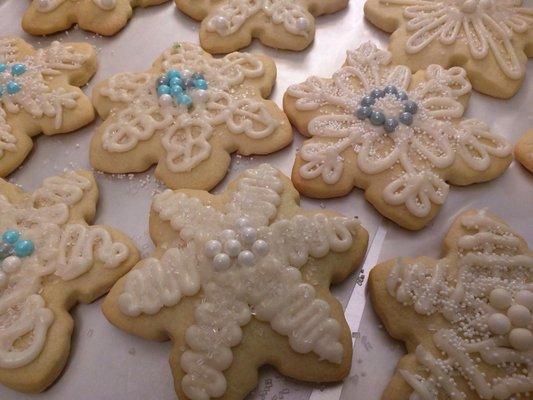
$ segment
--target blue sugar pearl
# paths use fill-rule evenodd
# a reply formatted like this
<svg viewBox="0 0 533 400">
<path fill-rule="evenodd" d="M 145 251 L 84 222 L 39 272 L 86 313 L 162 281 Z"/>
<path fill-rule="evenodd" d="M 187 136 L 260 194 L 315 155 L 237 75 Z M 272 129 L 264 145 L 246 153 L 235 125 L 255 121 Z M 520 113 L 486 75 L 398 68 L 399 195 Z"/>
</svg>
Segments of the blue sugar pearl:
<svg viewBox="0 0 533 400">
<path fill-rule="evenodd" d="M 6 230 L 2 236 L 2 239 L 5 243 L 13 245 L 14 244 L 19 240 L 20 236 L 21 235 L 19 231 L 14 229 L 8 229 L 10 230 Z"/>
<path fill-rule="evenodd" d="M 206 81 L 202 79 L 197 79 L 195 82 L 195 87 L 199 89 L 206 90 L 208 86 Z"/>
<path fill-rule="evenodd" d="M 383 125 L 385 121 L 385 116 L 382 112 L 378 111 L 372 111 L 371 115 L 370 116 L 370 120 L 373 125 L 378 126 Z"/>
<path fill-rule="evenodd" d="M 3 259 L 8 257 L 12 254 L 13 250 L 13 247 L 9 244 L 2 242 L 0 242 L 0 260 L 4 260 Z"/>
<path fill-rule="evenodd" d="M 29 256 L 34 252 L 35 248 L 33 242 L 30 240 L 19 240 L 14 246 L 14 250 L 15 254 L 19 257 L 25 257 Z"/>
<path fill-rule="evenodd" d="M 2 73 L 6 71 L 7 67 L 8 66 L 4 63 L 0 63 L 0 73 Z"/>
<path fill-rule="evenodd" d="M 388 85 L 384 88 L 384 92 L 388 94 L 394 95 L 398 94 L 396 93 L 398 92 L 396 87 L 392 85 Z"/>
<path fill-rule="evenodd" d="M 364 96 L 360 102 L 360 105 L 364 107 L 368 107 L 373 105 L 375 103 L 375 99 L 370 96 Z"/>
<path fill-rule="evenodd" d="M 193 103 L 192 102 L 191 98 L 187 95 L 185 94 L 180 94 L 182 95 L 178 96 L 178 103 L 184 105 L 189 106 Z"/>
<path fill-rule="evenodd" d="M 401 101 L 407 100 L 408 98 L 408 96 L 406 92 L 404 91 L 398 91 L 398 93 L 396 95 L 397 99 Z"/>
<path fill-rule="evenodd" d="M 402 112 L 404 113 L 400 113 L 399 117 L 399 121 L 403 124 L 408 126 L 412 124 L 413 120 L 413 116 L 412 114 L 407 112 Z"/>
<path fill-rule="evenodd" d="M 176 98 L 185 92 L 181 86 L 171 86 L 170 90 L 170 94 L 174 97 Z"/>
<path fill-rule="evenodd" d="M 189 89 L 194 87 L 195 85 L 195 80 L 191 78 L 187 78 L 189 79 L 186 79 L 184 84 L 185 88 Z"/>
<path fill-rule="evenodd" d="M 371 108 L 366 106 L 362 106 L 357 109 L 356 115 L 358 119 L 363 120 L 364 120 L 370 116 L 372 112 L 372 110 Z"/>
<path fill-rule="evenodd" d="M 371 97 L 375 99 L 378 99 L 384 97 L 384 91 L 380 89 L 373 89 L 370 94 Z"/>
<path fill-rule="evenodd" d="M 417 112 L 418 108 L 417 104 L 413 101 L 411 100 L 408 100 L 404 101 L 404 111 L 409 113 L 414 114 Z"/>
<path fill-rule="evenodd" d="M 192 78 L 196 80 L 200 79 L 205 80 L 204 77 L 204 75 L 200 73 L 194 73 L 192 76 Z"/>
<path fill-rule="evenodd" d="M 17 63 L 13 65 L 11 69 L 11 74 L 14 76 L 22 75 L 23 74 L 27 71 L 27 67 L 23 64 Z"/>
<path fill-rule="evenodd" d="M 170 69 L 166 74 L 166 76 L 169 81 L 173 79 L 174 78 L 180 78 L 182 77 L 180 72 L 179 71 L 175 69 Z"/>
<path fill-rule="evenodd" d="M 171 87 L 178 86 L 182 86 L 183 84 L 182 79 L 178 77 L 175 77 L 170 79 L 169 84 Z"/>
<path fill-rule="evenodd" d="M 4 87 L 0 85 L 0 97 L 3 96 L 4 92 Z"/>
<path fill-rule="evenodd" d="M 384 130 L 389 133 L 395 132 L 394 131 L 398 125 L 399 124 L 397 119 L 395 118 L 386 118 L 384 125 Z"/>
<path fill-rule="evenodd" d="M 156 87 L 158 87 L 164 85 L 168 85 L 169 81 L 165 76 L 160 76 L 156 81 Z"/>
<path fill-rule="evenodd" d="M 21 89 L 21 85 L 16 82 L 12 81 L 9 81 L 6 86 L 8 94 L 14 94 L 18 93 Z"/>
<path fill-rule="evenodd" d="M 166 85 L 160 85 L 157 89 L 158 96 L 162 96 L 164 94 L 170 94 L 170 87 Z"/>
</svg>

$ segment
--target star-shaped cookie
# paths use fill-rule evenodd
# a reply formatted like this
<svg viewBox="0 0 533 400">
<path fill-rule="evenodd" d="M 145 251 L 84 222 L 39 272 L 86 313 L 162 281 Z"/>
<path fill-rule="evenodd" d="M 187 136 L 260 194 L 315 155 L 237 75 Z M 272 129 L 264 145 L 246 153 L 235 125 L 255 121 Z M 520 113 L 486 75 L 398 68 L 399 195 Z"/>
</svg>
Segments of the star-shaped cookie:
<svg viewBox="0 0 533 400">
<path fill-rule="evenodd" d="M 353 51 L 348 51 L 345 64 L 330 79 L 311 77 L 301 84 L 290 85 L 284 97 L 284 109 L 292 123 L 302 134 L 312 138 L 304 142 L 296 157 L 292 177 L 295 187 L 303 194 L 318 198 L 338 197 L 349 193 L 355 186 L 364 189 L 366 198 L 385 216 L 405 228 L 414 230 L 423 228 L 433 219 L 446 199 L 449 191 L 449 183 L 462 186 L 492 180 L 504 173 L 512 159 L 512 145 L 503 137 L 491 132 L 487 124 L 479 120 L 463 118 L 472 88 L 464 70 L 459 67 L 445 69 L 438 65 L 432 65 L 413 74 L 407 66 L 393 63 L 391 52 L 381 50 L 370 41 Z"/>
<path fill-rule="evenodd" d="M 143 260 L 127 275 L 114 286 L 103 305 L 104 314 L 116 327 L 148 339 L 161 340 L 171 339 L 174 343 L 170 359 L 177 394 L 180 399 L 202 400 L 211 399 L 242 399 L 256 386 L 258 368 L 265 364 L 273 365 L 282 373 L 296 379 L 315 382 L 339 381 L 349 372 L 352 355 L 351 335 L 341 306 L 329 292 L 329 284 L 343 281 L 362 261 L 369 236 L 357 219 L 344 217 L 327 211 L 309 212 L 298 207 L 298 195 L 288 178 L 266 163 L 243 172 L 221 195 L 215 196 L 203 191 L 184 190 L 176 191 L 167 190 L 154 198 L 150 219 L 150 232 L 157 249 L 152 256 Z"/>
<path fill-rule="evenodd" d="M 91 45 L 84 43 L 65 43 L 53 42 L 49 47 L 36 50 L 20 38 L 10 37 L 0 37 L 0 177 L 6 176 L 19 166 L 29 153 L 33 145 L 31 138 L 41 133 L 48 135 L 72 132 L 90 123 L 96 117 L 90 101 L 79 88 L 87 83 L 96 70 L 96 51 Z"/>
<path fill-rule="evenodd" d="M 68 29 L 75 24 L 85 30 L 106 36 L 114 35 L 124 27 L 132 16 L 134 7 L 147 7 L 162 4 L 168 0 L 32 0 L 22 20 L 22 26 L 25 31 L 34 35 L 47 35 Z"/>
<path fill-rule="evenodd" d="M 237 152 L 244 155 L 272 153 L 288 145 L 292 140 L 292 128 L 285 115 L 274 102 L 266 100 L 275 82 L 276 70 L 274 62 L 266 56 L 243 53 L 232 53 L 218 60 L 202 50 L 199 46 L 188 43 L 177 43 L 163 53 L 156 61 L 150 70 L 140 73 L 122 73 L 114 76 L 94 87 L 93 102 L 100 116 L 105 120 L 93 138 L 90 157 L 93 167 L 108 173 L 127 173 L 144 171 L 154 164 L 158 164 L 155 173 L 170 189 L 189 188 L 208 190 L 215 186 L 225 175 L 231 160 L 230 153 Z"/>
<path fill-rule="evenodd" d="M 465 68 L 475 90 L 499 98 L 510 98 L 519 90 L 525 77 L 527 58 L 533 56 L 533 8 L 526 6 L 522 0 L 367 0 L 365 4 L 365 17 L 382 30 L 392 33 L 389 47 L 395 63 L 407 65 L 414 70 L 425 69 L 429 64 L 438 63 L 444 67 L 460 66 Z"/>
<path fill-rule="evenodd" d="M 98 190 L 92 174 L 86 171 L 70 171 L 61 175 L 47 178 L 43 181 L 42 186 L 32 193 L 25 193 L 14 185 L 0 179 L 0 383 L 21 392 L 41 392 L 56 380 L 65 366 L 70 350 L 71 337 L 74 326 L 69 310 L 79 302 L 90 303 L 108 291 L 112 285 L 138 261 L 138 252 L 130 239 L 118 231 L 109 227 L 90 224 L 95 215 Z"/>
<path fill-rule="evenodd" d="M 533 392 L 533 252 L 528 249 L 526 242 L 498 217 L 484 210 L 480 211 L 472 210 L 458 216 L 444 240 L 444 258 L 419 257 L 414 259 L 400 258 L 382 263 L 372 269 L 369 279 L 369 286 L 372 303 L 390 335 L 406 344 L 408 354 L 401 359 L 394 375 L 382 396 L 382 400 L 435 399 L 448 399 L 467 400 L 528 398 Z"/>
</svg>

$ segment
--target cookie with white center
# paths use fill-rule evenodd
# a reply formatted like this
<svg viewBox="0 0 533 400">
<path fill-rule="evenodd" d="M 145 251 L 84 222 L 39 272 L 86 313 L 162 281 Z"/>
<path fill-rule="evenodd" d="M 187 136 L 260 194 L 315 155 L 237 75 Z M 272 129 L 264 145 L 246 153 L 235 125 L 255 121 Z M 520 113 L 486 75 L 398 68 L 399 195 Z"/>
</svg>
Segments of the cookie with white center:
<svg viewBox="0 0 533 400">
<path fill-rule="evenodd" d="M 25 193 L 17 187 L 0 179 L 0 383 L 21 392 L 39 392 L 44 390 L 58 378 L 68 359 L 74 323 L 68 311 L 78 303 L 90 303 L 107 292 L 112 285 L 138 261 L 138 252 L 129 238 L 113 228 L 90 224 L 94 217 L 99 192 L 92 174 L 86 171 L 69 171 L 62 175 L 46 178 L 40 187 L 32 193 Z"/>
<path fill-rule="evenodd" d="M 380 29 L 392 33 L 389 48 L 395 63 L 407 65 L 414 70 L 424 69 L 436 62 L 444 67 L 459 66 L 464 67 L 475 90 L 499 98 L 510 98 L 519 90 L 525 77 L 527 58 L 533 56 L 533 9 L 522 0 L 367 0 L 365 4 L 365 17 Z"/>
<path fill-rule="evenodd" d="M 274 102 L 265 99 L 270 93 L 275 81 L 276 69 L 274 62 L 266 56 L 243 53 L 233 53 L 221 58 L 214 58 L 196 45 L 188 43 L 177 43 L 163 53 L 149 71 L 138 73 L 120 73 L 95 86 L 93 101 L 99 115 L 105 120 L 92 140 L 90 157 L 93 167 L 108 173 L 124 173 L 141 172 L 156 164 L 155 175 L 171 188 L 190 188 L 208 190 L 214 187 L 225 175 L 231 160 L 230 154 L 234 152 L 245 155 L 258 154 L 270 154 L 290 144 L 292 140 L 292 128 L 287 118 Z"/>
<path fill-rule="evenodd" d="M 253 38 L 257 38 L 265 45 L 279 49 L 299 51 L 304 49 L 310 45 L 314 39 L 315 31 L 315 18 L 321 15 L 333 13 L 345 8 L 349 4 L 347 0 L 220 0 L 215 1 L 207 0 L 175 0 L 177 7 L 191 18 L 202 21 L 200 29 L 200 43 L 205 50 L 213 54 L 218 53 L 226 53 L 244 48 L 250 44 Z"/>
<path fill-rule="evenodd" d="M 392 259 L 372 268 L 369 279 L 369 286 L 372 303 L 390 335 L 406 344 L 408 354 L 401 359 L 394 375 L 382 396 L 382 400 L 435 399 L 451 399 L 464 400 L 528 398 L 533 391 L 533 254 L 524 240 L 499 218 L 484 210 L 464 212 L 456 218 L 444 240 L 444 257 L 440 259 L 425 257 Z"/>
<path fill-rule="evenodd" d="M 143 260 L 113 287 L 103 304 L 104 315 L 117 327 L 145 338 L 156 340 L 174 340 L 170 361 L 178 397 L 183 400 L 242 399 L 256 386 L 258 369 L 265 364 L 272 365 L 285 375 L 301 380 L 315 382 L 328 382 L 341 380 L 348 374 L 352 357 L 351 335 L 340 304 L 329 292 L 329 284 L 344 281 L 362 261 L 369 237 L 357 219 L 345 217 L 327 211 L 313 212 L 298 207 L 298 194 L 287 177 L 269 165 L 264 164 L 245 171 L 220 196 L 194 190 L 166 191 L 154 197 L 150 218 L 150 232 L 157 249 L 152 256 Z"/>
<path fill-rule="evenodd" d="M 433 219 L 446 199 L 449 191 L 449 183 L 460 186 L 492 180 L 504 173 L 512 159 L 512 146 L 504 137 L 491 132 L 487 124 L 479 120 L 463 118 L 472 88 L 465 72 L 460 66 L 447 69 L 435 64 L 413 74 L 407 66 L 394 64 L 391 53 L 379 49 L 370 41 L 353 51 L 348 51 L 345 64 L 329 79 L 311 76 L 305 82 L 289 86 L 284 98 L 284 109 L 292 123 L 302 134 L 312 138 L 304 142 L 297 155 L 291 178 L 299 192 L 311 197 L 327 198 L 345 195 L 355 187 L 364 188 L 366 197 L 380 213 L 403 227 L 413 230 L 421 229 Z"/>
<path fill-rule="evenodd" d="M 517 161 L 518 161 L 529 171 L 533 173 L 533 129 L 522 136 L 516 144 L 514 149 L 514 153 Z"/>
<path fill-rule="evenodd" d="M 147 7 L 161 4 L 169 0 L 32 0 L 22 19 L 22 26 L 25 31 L 34 35 L 47 35 L 68 29 L 76 24 L 82 29 L 106 36 L 114 35 L 124 27 L 132 16 L 134 7 Z"/>
<path fill-rule="evenodd" d="M 4 177 L 21 165 L 34 145 L 31 138 L 39 134 L 52 135 L 72 132 L 90 123 L 96 117 L 90 101 L 79 88 L 87 83 L 96 71 L 96 51 L 91 45 L 84 43 L 65 43 L 53 42 L 49 47 L 36 50 L 22 39 L 13 37 L 0 37 L 0 177 Z"/>
</svg>

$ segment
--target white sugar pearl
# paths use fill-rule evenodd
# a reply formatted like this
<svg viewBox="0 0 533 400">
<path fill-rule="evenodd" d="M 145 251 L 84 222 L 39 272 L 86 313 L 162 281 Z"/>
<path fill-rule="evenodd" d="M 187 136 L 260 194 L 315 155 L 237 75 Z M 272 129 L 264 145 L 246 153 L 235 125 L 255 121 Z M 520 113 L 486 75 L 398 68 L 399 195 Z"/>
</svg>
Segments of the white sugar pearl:
<svg viewBox="0 0 533 400">
<path fill-rule="evenodd" d="M 222 251 L 222 244 L 217 240 L 210 240 L 205 244 L 204 249 L 204 253 L 207 257 L 212 258 Z"/>
<path fill-rule="evenodd" d="M 224 248 L 225 252 L 231 257 L 237 257 L 239 254 L 242 248 L 241 244 L 238 240 L 234 239 L 230 239 L 232 240 L 229 240 L 225 243 Z"/>
<path fill-rule="evenodd" d="M 219 253 L 214 257 L 213 262 L 213 268 L 217 271 L 222 271 L 228 269 L 231 263 L 231 259 L 230 258 L 227 254 L 223 253 Z"/>
<path fill-rule="evenodd" d="M 252 252 L 259 256 L 264 256 L 268 253 L 269 249 L 269 246 L 267 242 L 263 240 L 256 240 L 252 246 Z"/>
<path fill-rule="evenodd" d="M 187 79 L 192 77 L 193 73 L 188 69 L 185 69 L 181 71 L 182 79 L 183 81 L 187 80 Z"/>
<path fill-rule="evenodd" d="M 103 10 L 108 10 L 112 9 L 116 7 L 116 0 L 101 0 L 100 2 L 101 8 L 105 9 Z"/>
<path fill-rule="evenodd" d="M 296 28 L 301 31 L 305 31 L 309 28 L 309 24 L 307 20 L 307 19 L 301 17 L 296 20 Z"/>
<path fill-rule="evenodd" d="M 16 272 L 19 268 L 22 262 L 20 258 L 16 256 L 9 256 L 2 261 L 2 269 L 7 273 L 11 273 Z"/>
<path fill-rule="evenodd" d="M 173 105 L 174 103 L 174 101 L 171 95 L 167 94 L 162 94 L 159 98 L 159 105 L 162 107 L 168 107 Z"/>
<path fill-rule="evenodd" d="M 527 327 L 531 321 L 531 313 L 528 308 L 522 305 L 516 304 L 508 308 L 507 315 L 511 322 L 514 327 L 518 327 L 523 328 Z"/>
<path fill-rule="evenodd" d="M 253 266 L 255 262 L 255 258 L 254 254 L 250 251 L 249 250 L 245 250 L 241 252 L 240 252 L 238 256 L 238 261 L 240 265 L 244 267 L 248 267 Z"/>
<path fill-rule="evenodd" d="M 50 3 L 49 2 L 48 0 L 38 0 L 36 4 L 37 4 L 37 8 L 41 10 L 44 10 L 48 8 Z"/>
<path fill-rule="evenodd" d="M 251 227 L 246 227 L 241 230 L 242 239 L 245 244 L 250 245 L 254 243 L 257 237 L 257 231 L 255 228 Z"/>
<path fill-rule="evenodd" d="M 218 29 L 223 30 L 227 28 L 229 23 L 228 19 L 226 17 L 222 16 L 214 16 L 209 22 L 209 26 L 214 29 Z"/>
<path fill-rule="evenodd" d="M 221 236 L 222 240 L 226 241 L 232 239 L 233 239 L 237 236 L 236 235 L 235 231 L 230 229 L 226 229 L 221 232 Z"/>
<path fill-rule="evenodd" d="M 2 271 L 0 271 L 0 289 L 4 289 L 7 285 L 9 280 L 7 274 L 6 274 Z"/>
<path fill-rule="evenodd" d="M 250 222 L 248 218 L 244 217 L 240 217 L 235 221 L 235 225 L 238 229 L 242 229 L 250 225 Z"/>
<path fill-rule="evenodd" d="M 511 329 L 511 323 L 508 317 L 503 314 L 499 313 L 495 313 L 490 316 L 488 320 L 488 324 L 489 330 L 493 333 L 498 335 L 502 335 L 508 333 Z"/>
<path fill-rule="evenodd" d="M 501 310 L 507 310 L 511 306 L 512 302 L 512 298 L 511 293 L 504 289 L 498 288 L 491 291 L 489 298 L 490 304 L 495 308 Z"/>
<path fill-rule="evenodd" d="M 197 90 L 192 91 L 191 95 L 192 99 L 195 104 L 206 103 L 208 99 L 208 94 L 206 90 L 201 89 L 197 89 Z"/>
<path fill-rule="evenodd" d="M 511 331 L 509 335 L 509 339 L 511 346 L 517 350 L 522 351 L 526 351 L 533 348 L 533 334 L 530 330 L 523 328 L 516 328 Z"/>
<path fill-rule="evenodd" d="M 516 294 L 515 298 L 515 302 L 526 307 L 531 311 L 533 312 L 533 292 L 528 290 L 521 290 Z"/>
</svg>

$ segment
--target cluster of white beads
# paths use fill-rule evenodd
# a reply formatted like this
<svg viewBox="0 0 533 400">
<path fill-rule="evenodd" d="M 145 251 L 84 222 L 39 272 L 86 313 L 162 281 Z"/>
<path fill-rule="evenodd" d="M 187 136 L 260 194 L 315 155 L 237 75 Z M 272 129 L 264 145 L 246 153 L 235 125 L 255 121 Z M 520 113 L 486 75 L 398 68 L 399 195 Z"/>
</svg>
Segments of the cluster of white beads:
<svg viewBox="0 0 533 400">
<path fill-rule="evenodd" d="M 500 335 L 508 335 L 509 342 L 512 347 L 519 351 L 527 351 L 533 348 L 533 334 L 531 330 L 533 306 L 533 292 L 528 290 L 521 290 L 516 293 L 514 300 L 510 292 L 502 288 L 498 288 L 491 291 L 489 298 L 490 305 L 499 311 L 492 314 L 488 320 L 488 325 L 489 329 L 493 334 Z"/>
<path fill-rule="evenodd" d="M 1 264 L 0 277 L 0 290 L 5 288 L 7 286 L 9 279 L 7 275 L 16 272 L 20 268 L 22 261 L 18 256 L 14 255 L 9 256 L 2 260 Z"/>
<path fill-rule="evenodd" d="M 257 229 L 251 226 L 247 218 L 243 217 L 237 219 L 235 226 L 236 230 L 230 229 L 223 230 L 219 235 L 219 239 L 215 239 L 207 241 L 204 248 L 204 255 L 212 260 L 213 268 L 217 271 L 222 271 L 227 269 L 231 266 L 232 262 L 236 259 L 239 265 L 245 267 L 252 267 L 256 262 L 258 257 L 263 257 L 268 253 L 269 247 L 267 242 L 257 238 Z"/>
</svg>

